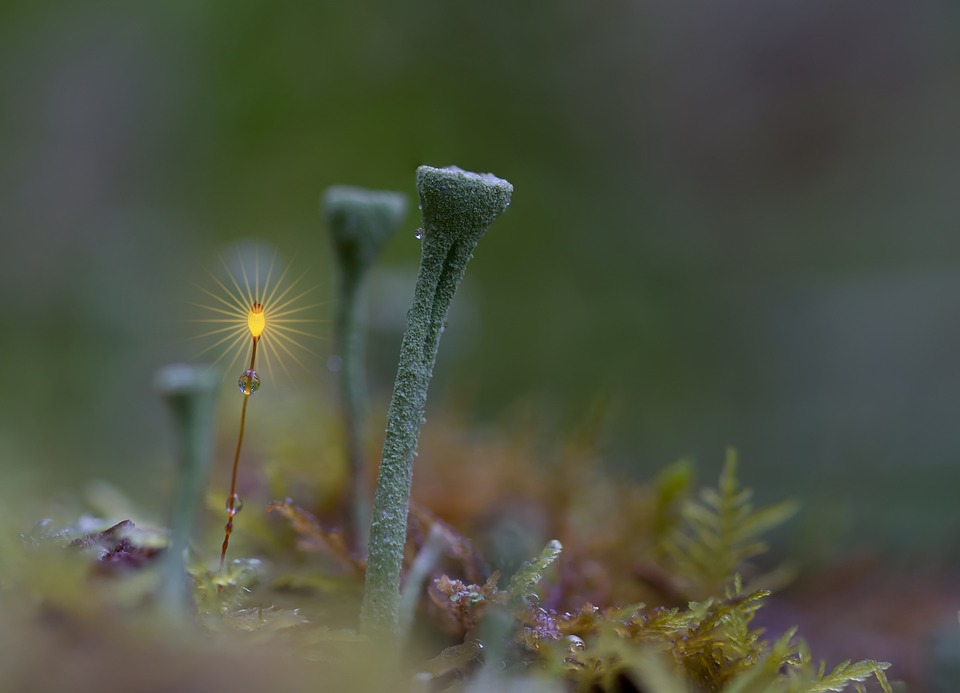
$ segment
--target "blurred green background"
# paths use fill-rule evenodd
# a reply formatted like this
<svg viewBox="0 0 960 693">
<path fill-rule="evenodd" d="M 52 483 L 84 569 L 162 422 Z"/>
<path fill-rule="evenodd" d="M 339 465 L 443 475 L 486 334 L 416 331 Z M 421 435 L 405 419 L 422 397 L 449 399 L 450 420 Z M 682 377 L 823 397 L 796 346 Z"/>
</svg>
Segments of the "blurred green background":
<svg viewBox="0 0 960 693">
<path fill-rule="evenodd" d="M 329 301 L 335 284 L 317 202 L 325 186 L 341 183 L 413 192 L 414 170 L 421 162 L 494 172 L 515 184 L 514 204 L 479 246 L 444 339 L 430 405 L 454 404 L 476 423 L 500 425 L 533 411 L 548 435 L 567 437 L 600 396 L 613 401 L 601 441 L 604 458 L 645 478 L 677 457 L 692 456 L 712 478 L 729 443 L 740 448 L 745 479 L 769 499 L 790 493 L 809 503 L 800 520 L 809 541 L 829 549 L 848 536 L 942 554 L 956 551 L 960 516 L 954 511 L 960 473 L 960 234 L 960 79 L 960 6 L 947 0 L 906 3 L 803 1 L 544 2 L 272 3 L 262 2 L 62 3 L 9 0 L 0 6 L 0 227 L 3 236 L 0 449 L 6 494 L 39 493 L 51 497 L 96 478 L 110 478 L 151 509 L 165 502 L 149 481 L 172 472 L 167 420 L 150 384 L 158 366 L 195 355 L 181 301 L 199 299 L 192 285 L 232 242 L 253 237 L 273 243 Z M 373 386 L 385 397 L 392 382 L 399 332 L 418 259 L 413 214 L 382 263 L 373 316 Z M 323 395 L 334 385 L 319 358 L 306 378 Z"/>
</svg>

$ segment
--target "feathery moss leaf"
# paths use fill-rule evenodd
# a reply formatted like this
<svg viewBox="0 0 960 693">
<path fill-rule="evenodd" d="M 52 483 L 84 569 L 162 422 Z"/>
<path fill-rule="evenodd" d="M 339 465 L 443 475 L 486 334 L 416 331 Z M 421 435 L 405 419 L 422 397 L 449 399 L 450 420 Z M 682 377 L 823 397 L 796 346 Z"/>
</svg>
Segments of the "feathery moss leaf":
<svg viewBox="0 0 960 693">
<path fill-rule="evenodd" d="M 533 590 L 542 579 L 546 569 L 557 560 L 562 550 L 560 542 L 556 540 L 550 540 L 538 557 L 524 563 L 511 578 L 507 590 L 511 595 L 512 600 L 525 600 L 533 594 Z"/>
<path fill-rule="evenodd" d="M 737 456 L 733 450 L 729 450 L 717 487 L 704 489 L 697 499 L 690 499 L 681 503 L 679 510 L 680 521 L 661 539 L 661 550 L 673 572 L 683 578 L 685 588 L 691 596 L 698 597 L 721 593 L 736 574 L 750 573 L 750 559 L 767 551 L 767 544 L 760 538 L 762 534 L 780 524 L 796 512 L 797 506 L 792 500 L 755 510 L 752 505 L 752 490 L 740 488 L 737 476 Z"/>
</svg>

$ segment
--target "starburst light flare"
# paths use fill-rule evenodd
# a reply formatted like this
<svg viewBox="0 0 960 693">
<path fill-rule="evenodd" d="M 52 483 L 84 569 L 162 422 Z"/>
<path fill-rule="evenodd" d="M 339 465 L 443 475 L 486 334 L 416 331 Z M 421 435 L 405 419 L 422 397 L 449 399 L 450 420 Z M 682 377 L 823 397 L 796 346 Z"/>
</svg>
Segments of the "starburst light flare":
<svg viewBox="0 0 960 693">
<path fill-rule="evenodd" d="M 289 265 L 275 277 L 277 258 L 275 251 L 267 251 L 261 246 L 238 246 L 231 257 L 233 268 L 221 256 L 220 263 L 226 272 L 226 280 L 209 273 L 219 291 L 198 287 L 214 303 L 197 305 L 212 316 L 195 321 L 215 326 L 197 337 L 214 340 L 200 354 L 220 350 L 214 365 L 229 357 L 228 373 L 249 348 L 249 359 L 237 382 L 243 398 L 237 443 L 232 467 L 230 489 L 225 506 L 228 515 L 220 561 L 222 570 L 233 526 L 233 519 L 243 505 L 237 493 L 237 474 L 245 429 L 247 405 L 250 397 L 261 388 L 261 379 L 256 369 L 258 354 L 262 359 L 269 377 L 273 381 L 273 364 L 278 364 L 287 377 L 292 377 L 285 360 L 290 359 L 303 370 L 307 370 L 301 358 L 306 354 L 314 354 L 304 343 L 304 338 L 318 337 L 302 327 L 319 322 L 306 313 L 320 304 L 301 305 L 312 289 L 297 290 L 304 274 L 288 282 Z M 265 272 L 261 272 L 261 257 L 270 259 Z"/>
</svg>

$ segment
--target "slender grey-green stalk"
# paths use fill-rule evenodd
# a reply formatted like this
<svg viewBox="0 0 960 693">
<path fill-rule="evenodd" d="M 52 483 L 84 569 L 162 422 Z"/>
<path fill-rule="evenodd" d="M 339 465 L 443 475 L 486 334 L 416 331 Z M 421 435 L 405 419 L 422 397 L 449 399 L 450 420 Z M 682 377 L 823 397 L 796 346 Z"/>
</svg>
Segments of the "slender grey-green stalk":
<svg viewBox="0 0 960 693">
<path fill-rule="evenodd" d="M 338 290 L 335 327 L 335 349 L 340 361 L 339 386 L 347 459 L 350 472 L 350 493 L 353 516 L 353 537 L 356 547 L 362 550 L 367 544 L 370 520 L 370 492 L 365 461 L 364 433 L 366 429 L 367 393 L 365 378 L 365 308 L 366 278 L 370 267 L 386 244 L 399 228 L 407 213 L 407 197 L 400 193 L 343 186 L 332 186 L 323 194 L 322 215 L 330 229 L 338 268 Z"/>
<path fill-rule="evenodd" d="M 438 524 L 434 524 L 420 550 L 412 562 L 407 572 L 401 592 L 397 632 L 402 640 L 406 637 L 414 621 L 417 606 L 424 587 L 431 573 L 450 546 L 448 535 L 442 530 Z"/>
<path fill-rule="evenodd" d="M 513 188 L 510 183 L 489 174 L 470 173 L 455 167 L 441 168 L 422 166 L 417 169 L 416 181 L 423 221 L 421 259 L 413 302 L 408 314 L 393 394 L 388 412 L 386 434 L 375 496 L 368 554 L 364 600 L 361 611 L 361 626 L 367 633 L 393 635 L 399 634 L 400 576 L 406 532 L 413 463 L 430 382 L 447 311 L 478 241 L 493 221 L 509 206 Z"/>
<path fill-rule="evenodd" d="M 173 364 L 160 370 L 155 376 L 155 386 L 164 399 L 173 420 L 177 443 L 179 466 L 171 522 L 171 536 L 162 567 L 161 599 L 168 612 L 177 613 L 192 604 L 185 570 L 184 557 L 202 500 L 210 465 L 213 428 L 212 424 L 214 397 L 218 379 L 210 369 L 182 364 Z"/>
</svg>

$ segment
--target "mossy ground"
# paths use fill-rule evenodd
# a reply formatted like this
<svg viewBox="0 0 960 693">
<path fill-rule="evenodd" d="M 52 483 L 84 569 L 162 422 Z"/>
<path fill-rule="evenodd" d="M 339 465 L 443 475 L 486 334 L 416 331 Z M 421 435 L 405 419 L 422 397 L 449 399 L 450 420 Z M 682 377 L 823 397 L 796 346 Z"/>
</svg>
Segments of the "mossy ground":
<svg viewBox="0 0 960 693">
<path fill-rule="evenodd" d="M 195 612 L 178 618 L 157 609 L 155 557 L 163 553 L 163 533 L 124 526 L 100 535 L 89 518 L 65 533 L 49 524 L 6 546 L 1 602 L 9 624 L 4 651 L 7 690 L 44 690 L 67 685 L 72 690 L 133 690 L 160 684 L 188 691 L 224 686 L 234 690 L 503 690 L 504 677 L 531 690 L 656 691 L 838 690 L 843 682 L 881 691 L 882 668 L 870 658 L 893 660 L 891 679 L 908 679 L 921 691 L 924 673 L 913 638 L 927 634 L 944 615 L 921 598 L 892 608 L 894 586 L 867 567 L 836 566 L 814 581 L 801 578 L 781 596 L 766 591 L 783 581 L 773 561 L 756 556 L 762 531 L 786 514 L 787 506 L 754 509 L 729 460 L 720 479 L 698 494 L 690 466 L 672 466 L 658 478 L 638 483 L 606 472 L 585 440 L 558 444 L 549 449 L 533 437 L 469 431 L 450 418 L 439 417 L 427 427 L 415 483 L 406 566 L 433 531 L 442 533 L 447 547 L 420 594 L 412 638 L 399 671 L 386 666 L 377 647 L 355 632 L 364 563 L 343 540 L 344 509 L 323 473 L 307 471 L 296 443 L 276 447 L 268 472 L 250 475 L 235 560 L 222 575 L 213 572 L 216 523 L 194 551 Z M 733 519 L 737 527 L 712 550 L 733 560 L 727 581 L 698 552 L 710 543 L 707 528 Z M 809 624 L 810 647 L 792 630 L 798 621 Z M 59 667 L 43 667 L 44 652 L 56 651 Z M 853 617 L 858 608 L 869 614 L 858 628 Z M 287 476 L 296 484 L 277 498 Z M 345 475 L 330 475 L 346 493 Z M 343 458 L 332 444 L 322 454 Z"/>
</svg>

